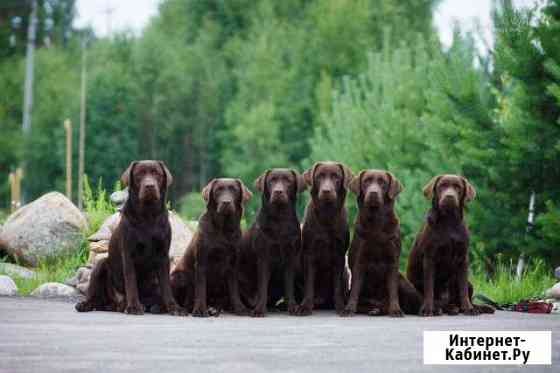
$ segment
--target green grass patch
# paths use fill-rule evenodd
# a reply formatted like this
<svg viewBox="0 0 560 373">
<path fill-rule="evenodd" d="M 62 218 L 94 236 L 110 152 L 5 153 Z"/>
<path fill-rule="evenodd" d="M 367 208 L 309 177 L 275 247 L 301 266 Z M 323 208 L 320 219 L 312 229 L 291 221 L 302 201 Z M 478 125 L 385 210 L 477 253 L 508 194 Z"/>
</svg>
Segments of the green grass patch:
<svg viewBox="0 0 560 373">
<path fill-rule="evenodd" d="M 470 279 L 473 284 L 476 294 L 482 294 L 499 303 L 516 303 L 524 299 L 539 298 L 544 296 L 544 291 L 552 286 L 555 282 L 552 270 L 541 260 L 534 260 L 528 264 L 520 279 L 516 279 L 516 267 L 511 263 L 498 262 L 494 275 L 490 277 L 483 272 L 475 270 L 471 275 Z"/>
</svg>

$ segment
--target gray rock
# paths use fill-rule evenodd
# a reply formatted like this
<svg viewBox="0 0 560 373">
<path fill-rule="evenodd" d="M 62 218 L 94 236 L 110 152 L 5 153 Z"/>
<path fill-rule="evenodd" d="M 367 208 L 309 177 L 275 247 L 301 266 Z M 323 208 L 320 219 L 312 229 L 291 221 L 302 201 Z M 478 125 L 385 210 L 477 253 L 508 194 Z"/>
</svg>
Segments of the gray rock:
<svg viewBox="0 0 560 373">
<path fill-rule="evenodd" d="M 546 297 L 553 298 L 557 300 L 560 300 L 560 282 L 558 283 L 557 283 L 552 287 L 545 292 Z"/>
<path fill-rule="evenodd" d="M 79 291 L 73 287 L 59 283 L 52 282 L 48 283 L 44 283 L 37 288 L 31 292 L 31 296 L 39 297 L 43 298 L 62 297 L 74 297 L 79 295 Z"/>
<path fill-rule="evenodd" d="M 555 275 L 559 280 L 560 278 L 560 267 L 559 267 L 555 269 Z"/>
<path fill-rule="evenodd" d="M 4 275 L 0 275 L 0 296 L 12 296 L 17 295 L 18 290 L 17 286 L 11 278 L 11 277 Z"/>
<path fill-rule="evenodd" d="M 169 219 L 171 227 L 172 233 L 172 238 L 170 248 L 169 255 L 173 262 L 175 262 L 184 255 L 186 249 L 193 237 L 193 232 L 178 215 L 174 212 L 169 211 Z"/>
<path fill-rule="evenodd" d="M 118 207 L 119 207 L 123 206 L 126 201 L 127 200 L 129 195 L 128 190 L 128 188 L 122 189 L 124 190 L 113 192 L 110 196 L 110 200 Z"/>
<path fill-rule="evenodd" d="M 31 270 L 21 266 L 9 263 L 0 263 L 0 272 L 5 273 L 12 276 L 26 279 L 30 279 L 37 275 L 36 274 L 35 272 Z"/>
<path fill-rule="evenodd" d="M 89 285 L 89 281 L 92 269 L 91 266 L 85 266 L 79 268 L 74 276 L 65 280 L 64 284 L 77 288 L 82 294 L 86 294 Z"/>
<path fill-rule="evenodd" d="M 7 219 L 0 234 L 0 247 L 26 264 L 36 266 L 40 260 L 49 257 L 54 257 L 68 253 L 79 248 L 80 243 L 83 238 L 83 232 L 87 227 L 87 220 L 77 207 L 61 193 L 51 192 L 20 208 Z"/>
</svg>

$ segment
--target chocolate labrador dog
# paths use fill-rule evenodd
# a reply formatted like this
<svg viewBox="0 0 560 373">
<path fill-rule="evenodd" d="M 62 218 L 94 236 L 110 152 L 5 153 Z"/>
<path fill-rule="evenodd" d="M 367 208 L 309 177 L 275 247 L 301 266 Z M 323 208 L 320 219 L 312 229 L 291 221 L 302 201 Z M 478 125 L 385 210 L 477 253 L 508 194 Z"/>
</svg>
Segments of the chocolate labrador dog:
<svg viewBox="0 0 560 373">
<path fill-rule="evenodd" d="M 467 179 L 461 176 L 447 174 L 434 177 L 424 188 L 423 192 L 426 198 L 432 201 L 432 206 L 428 212 L 426 221 L 416 237 L 408 260 L 407 277 L 423 295 L 423 302 L 419 315 L 426 316 L 439 315 L 444 311 L 451 315 L 459 313 L 475 316 L 481 312 L 493 313 L 493 308 L 486 306 L 472 305 L 472 286 L 468 280 L 469 262 L 468 258 L 469 232 L 464 217 L 464 209 L 466 204 L 474 199 L 476 193 L 474 188 Z"/>
<path fill-rule="evenodd" d="M 110 238 L 108 257 L 99 262 L 92 273 L 86 300 L 76 305 L 76 310 L 82 312 L 97 310 L 123 311 L 129 314 L 139 315 L 144 313 L 145 307 L 154 312 L 165 312 L 175 315 L 186 315 L 185 310 L 175 304 L 171 290 L 169 276 L 170 259 L 168 255 L 171 241 L 171 232 L 166 205 L 167 188 L 172 184 L 172 175 L 162 161 L 133 161 L 121 177 L 122 184 L 129 187 L 129 197 L 121 212 L 121 221 Z"/>
<path fill-rule="evenodd" d="M 243 206 L 251 198 L 252 194 L 239 179 L 220 178 L 212 180 L 203 190 L 202 194 L 207 206 L 206 210 L 199 220 L 198 228 L 184 255 L 171 274 L 171 281 L 174 297 L 188 310 L 192 310 L 192 315 L 196 317 L 207 317 L 211 315 L 217 316 L 223 309 L 231 310 L 237 314 L 246 314 L 247 310 L 241 301 L 239 293 L 238 276 L 238 260 L 241 241 L 241 233 L 240 222 L 243 212 Z"/>
<path fill-rule="evenodd" d="M 356 218 L 354 236 L 350 247 L 349 260 L 351 272 L 351 289 L 349 299 L 342 316 L 351 316 L 357 312 L 359 305 L 359 311 L 371 315 L 388 315 L 394 317 L 402 317 L 404 313 L 417 313 L 421 304 L 421 296 L 412 285 L 399 271 L 399 262 L 401 247 L 400 225 L 399 220 L 394 210 L 395 199 L 403 189 L 399 180 L 388 171 L 380 170 L 363 170 L 350 182 L 350 190 L 356 195 L 359 211 Z"/>
<path fill-rule="evenodd" d="M 246 298 L 254 300 L 251 316 L 262 317 L 267 313 L 267 306 L 272 307 L 284 297 L 289 313 L 294 314 L 297 306 L 294 294 L 294 286 L 297 263 L 301 246 L 301 228 L 296 212 L 297 195 L 305 189 L 305 184 L 303 178 L 296 170 L 278 168 L 269 170 L 255 180 L 255 188 L 262 193 L 261 206 L 256 216 L 256 220 L 244 235 L 242 270 L 245 284 L 243 293 L 247 293 Z"/>
<path fill-rule="evenodd" d="M 295 314 L 302 316 L 311 314 L 314 307 L 325 309 L 335 308 L 338 314 L 343 313 L 348 287 L 348 275 L 345 265 L 345 255 L 349 245 L 350 237 L 346 211 L 344 204 L 348 186 L 352 177 L 352 172 L 348 167 L 338 162 L 325 161 L 316 163 L 312 168 L 305 171 L 303 176 L 307 185 L 311 187 L 311 199 L 306 208 L 304 218 L 302 232 L 302 248 L 304 280 L 304 297 Z"/>
</svg>

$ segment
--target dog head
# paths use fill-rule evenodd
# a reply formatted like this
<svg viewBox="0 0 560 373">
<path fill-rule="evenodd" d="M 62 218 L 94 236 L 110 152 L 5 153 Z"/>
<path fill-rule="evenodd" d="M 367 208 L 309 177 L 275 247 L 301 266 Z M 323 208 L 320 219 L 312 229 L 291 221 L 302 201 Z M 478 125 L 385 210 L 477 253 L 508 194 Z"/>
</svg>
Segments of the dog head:
<svg viewBox="0 0 560 373">
<path fill-rule="evenodd" d="M 349 167 L 339 162 L 325 161 L 315 163 L 312 168 L 305 171 L 303 175 L 305 183 L 311 187 L 311 194 L 313 198 L 317 198 L 320 203 L 332 205 L 339 201 L 344 199 L 347 187 L 348 187 L 353 175 Z"/>
<path fill-rule="evenodd" d="M 461 176 L 448 174 L 444 174 L 435 177 L 424 187 L 423 192 L 427 199 L 432 200 L 432 204 L 435 209 L 442 211 L 462 212 L 463 209 L 466 203 L 469 202 L 475 198 L 476 194 L 475 188 L 471 185 L 467 179 Z"/>
<path fill-rule="evenodd" d="M 291 202 L 295 202 L 298 194 L 305 190 L 306 186 L 302 176 L 296 171 L 291 169 L 276 168 L 274 169 L 269 169 L 255 180 L 255 188 L 262 193 L 266 203 L 279 206 L 283 206 L 287 205 Z"/>
<path fill-rule="evenodd" d="M 240 179 L 226 178 L 217 178 L 212 180 L 203 188 L 202 193 L 203 198 L 205 201 L 208 209 L 216 211 L 220 215 L 228 216 L 233 215 L 241 215 L 244 204 L 251 198 L 252 194 L 245 186 Z"/>
<path fill-rule="evenodd" d="M 172 183 L 173 177 L 163 161 L 146 160 L 140 161 L 133 161 L 121 177 L 121 182 L 124 187 L 128 186 L 130 193 L 133 198 L 138 200 L 143 204 L 155 203 L 164 201 L 167 189 Z"/>
<path fill-rule="evenodd" d="M 350 184 L 350 190 L 357 195 L 359 204 L 369 208 L 381 208 L 387 205 L 391 205 L 403 188 L 400 182 L 394 175 L 387 171 L 370 169 L 371 170 L 362 170 L 357 176 L 353 178 Z"/>
</svg>

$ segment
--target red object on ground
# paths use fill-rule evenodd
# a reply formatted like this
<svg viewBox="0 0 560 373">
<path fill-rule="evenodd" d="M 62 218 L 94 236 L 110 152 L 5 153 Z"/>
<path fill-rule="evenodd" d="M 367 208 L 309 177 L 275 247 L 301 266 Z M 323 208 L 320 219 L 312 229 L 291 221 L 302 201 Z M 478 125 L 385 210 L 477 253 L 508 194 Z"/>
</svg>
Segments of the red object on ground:
<svg viewBox="0 0 560 373">
<path fill-rule="evenodd" d="M 534 313 L 551 313 L 553 306 L 552 304 L 540 301 L 523 301 L 519 303 L 514 305 L 513 306 L 513 311 L 521 312 Z"/>
</svg>

